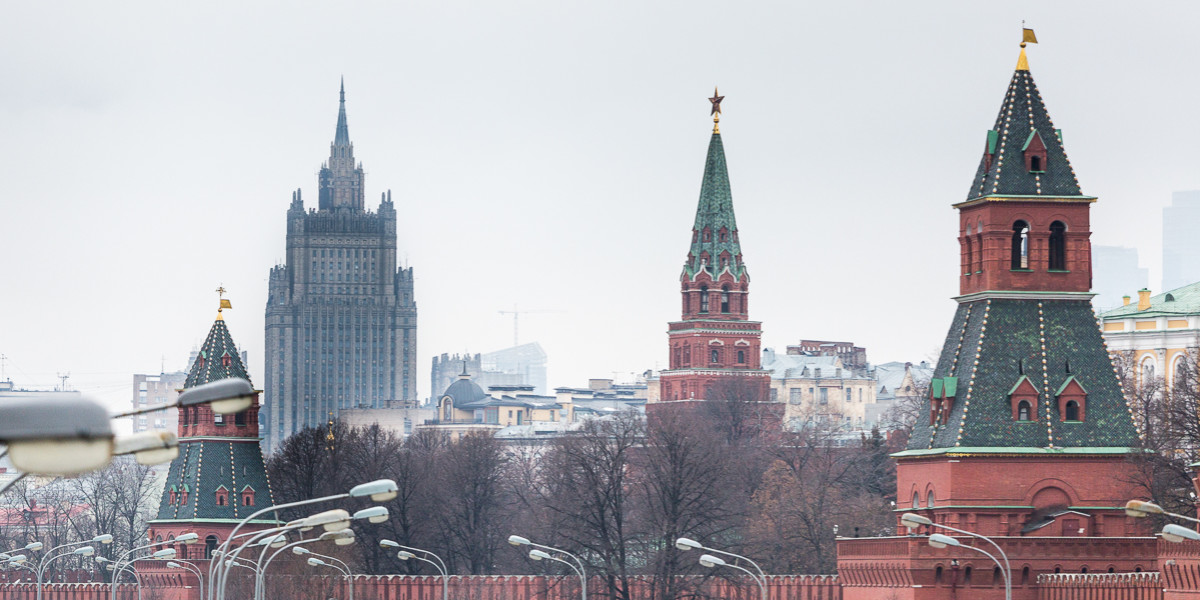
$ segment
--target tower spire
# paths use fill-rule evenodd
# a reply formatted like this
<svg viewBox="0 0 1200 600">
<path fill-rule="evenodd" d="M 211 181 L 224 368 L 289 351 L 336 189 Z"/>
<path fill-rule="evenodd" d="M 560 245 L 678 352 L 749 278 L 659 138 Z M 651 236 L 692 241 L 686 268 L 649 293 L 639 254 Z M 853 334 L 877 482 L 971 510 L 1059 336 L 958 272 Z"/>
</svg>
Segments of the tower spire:
<svg viewBox="0 0 1200 600">
<path fill-rule="evenodd" d="M 341 82 L 339 96 L 340 96 L 338 117 L 336 130 L 334 144 L 340 146 L 350 144 L 345 106 L 344 76 Z"/>
</svg>

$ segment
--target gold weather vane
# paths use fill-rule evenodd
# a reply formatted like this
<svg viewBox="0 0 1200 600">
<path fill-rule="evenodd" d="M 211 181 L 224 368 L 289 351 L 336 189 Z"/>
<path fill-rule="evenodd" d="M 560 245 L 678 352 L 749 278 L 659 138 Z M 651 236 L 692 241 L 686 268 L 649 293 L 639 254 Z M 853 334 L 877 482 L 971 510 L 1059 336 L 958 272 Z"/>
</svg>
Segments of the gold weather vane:
<svg viewBox="0 0 1200 600">
<path fill-rule="evenodd" d="M 332 416 L 332 411 L 328 411 L 328 416 L 329 418 L 327 422 L 326 449 L 328 451 L 334 451 L 335 437 L 333 431 L 333 426 L 334 424 Z"/>
<path fill-rule="evenodd" d="M 219 320 L 223 320 L 222 309 L 232 309 L 230 300 L 223 298 L 224 294 L 228 291 L 220 285 L 215 291 L 219 294 L 219 305 L 217 319 Z"/>
<path fill-rule="evenodd" d="M 1020 44 L 1021 49 L 1016 70 L 1021 71 L 1029 71 L 1029 66 L 1025 52 L 1025 48 L 1028 43 L 1038 43 L 1034 30 L 1029 28 L 1024 27 L 1024 21 L 1022 21 L 1022 40 Z"/>
<path fill-rule="evenodd" d="M 713 116 L 714 127 L 713 132 L 715 134 L 719 134 L 719 120 L 721 112 L 720 104 L 724 97 L 719 95 L 716 85 L 714 88 L 714 96 L 709 99 L 712 105 L 710 114 Z"/>
</svg>

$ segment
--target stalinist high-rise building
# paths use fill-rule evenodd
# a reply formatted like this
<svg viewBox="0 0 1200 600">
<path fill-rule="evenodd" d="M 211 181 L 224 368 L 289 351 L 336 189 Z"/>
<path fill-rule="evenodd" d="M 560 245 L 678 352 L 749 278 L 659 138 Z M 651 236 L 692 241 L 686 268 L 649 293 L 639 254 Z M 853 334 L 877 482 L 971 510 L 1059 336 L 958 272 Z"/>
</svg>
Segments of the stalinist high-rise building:
<svg viewBox="0 0 1200 600">
<path fill-rule="evenodd" d="M 265 331 L 266 395 L 262 421 L 267 449 L 273 451 L 288 436 L 305 427 L 321 424 L 344 408 L 387 408 L 416 400 L 416 342 L 417 312 L 413 292 L 413 270 L 397 266 L 396 212 L 389 191 L 384 193 L 376 212 L 365 209 L 365 180 L 363 166 L 356 162 L 348 131 L 343 85 L 335 135 L 328 161 L 320 169 L 318 208 L 305 210 L 300 190 L 295 190 L 287 213 L 286 262 L 270 271 Z"/>
</svg>

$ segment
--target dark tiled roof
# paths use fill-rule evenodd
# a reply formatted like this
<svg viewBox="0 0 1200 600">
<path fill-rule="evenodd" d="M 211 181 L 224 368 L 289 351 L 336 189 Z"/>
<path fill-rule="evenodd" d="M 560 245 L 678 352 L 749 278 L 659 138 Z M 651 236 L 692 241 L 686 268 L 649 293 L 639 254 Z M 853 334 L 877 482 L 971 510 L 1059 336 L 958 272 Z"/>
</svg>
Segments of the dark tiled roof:
<svg viewBox="0 0 1200 600">
<path fill-rule="evenodd" d="M 237 348 L 223 319 L 218 315 L 201 348 L 198 356 L 187 376 L 184 387 L 189 388 L 206 383 L 232 377 L 238 377 L 250 380 Z"/>
<path fill-rule="evenodd" d="M 699 257 L 706 251 L 710 257 L 707 269 L 714 278 L 720 276 L 718 257 L 727 250 L 731 258 L 729 267 L 733 276 L 739 280 L 746 269 L 738 258 L 741 254 L 729 180 L 721 135 L 714 132 L 710 141 L 694 225 L 694 232 L 701 232 L 694 237 L 690 250 L 693 259 L 684 265 L 684 275 L 690 278 L 703 269 Z M 722 242 L 718 234 L 723 227 L 728 230 L 728 236 Z M 706 242 L 703 234 L 705 227 L 712 233 Z"/>
<path fill-rule="evenodd" d="M 946 425 L 928 425 L 930 405 L 928 400 L 910 439 L 909 450 L 957 447 L 1134 447 L 1137 443 L 1138 433 L 1120 387 L 1089 302 L 1076 300 L 992 299 L 959 304 L 933 377 L 957 377 L 956 399 Z M 1087 390 L 1085 422 L 1061 423 L 1055 393 L 1072 375 Z M 1040 393 L 1036 422 L 1014 422 L 1009 393 L 1021 379 L 1021 369 Z"/>
<path fill-rule="evenodd" d="M 456 407 L 462 407 L 467 404 L 481 400 L 488 396 L 481 387 L 469 379 L 457 379 L 449 385 L 442 396 L 451 396 Z"/>
<path fill-rule="evenodd" d="M 182 441 L 180 445 L 180 456 L 172 462 L 167 477 L 156 520 L 243 519 L 256 511 L 274 504 L 267 477 L 261 448 L 256 439 L 235 438 L 225 441 L 210 439 Z M 240 492 L 247 486 L 254 488 L 254 507 L 243 506 Z M 186 487 L 188 492 L 187 503 L 183 504 L 179 499 L 173 504 L 169 502 L 171 488 L 181 492 Z M 227 505 L 217 506 L 216 491 L 222 486 L 230 491 Z"/>
<path fill-rule="evenodd" d="M 1063 196 L 1082 196 L 1078 181 L 1065 153 L 1061 130 L 1055 128 L 1030 72 L 1019 65 L 1012 78 L 994 126 L 986 135 L 984 153 L 967 197 L 971 199 L 986 196 L 1024 195 Z M 1024 149 L 1035 137 L 1040 137 L 1046 148 L 1046 160 L 1041 173 L 1030 172 L 1025 166 Z"/>
</svg>

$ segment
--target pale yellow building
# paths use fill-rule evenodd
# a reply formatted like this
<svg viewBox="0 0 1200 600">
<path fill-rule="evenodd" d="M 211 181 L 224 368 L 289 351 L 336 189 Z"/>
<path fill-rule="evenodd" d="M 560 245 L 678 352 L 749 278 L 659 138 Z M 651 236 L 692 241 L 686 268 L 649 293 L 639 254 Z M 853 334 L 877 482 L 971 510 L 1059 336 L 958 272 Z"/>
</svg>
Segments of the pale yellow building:
<svg viewBox="0 0 1200 600">
<path fill-rule="evenodd" d="M 1187 361 L 1196 361 L 1200 347 L 1200 281 L 1153 297 L 1147 289 L 1139 290 L 1136 304 L 1127 295 L 1123 306 L 1099 314 L 1104 339 L 1110 353 L 1129 358 L 1138 379 L 1163 377 L 1167 386 L 1174 385 L 1176 374 Z"/>
<path fill-rule="evenodd" d="M 784 419 L 790 426 L 797 427 L 809 422 L 818 421 L 851 429 L 870 428 L 868 408 L 876 403 L 875 380 L 867 373 L 846 368 L 838 356 L 812 356 L 777 353 L 767 348 L 763 353 L 762 369 L 771 370 L 770 400 L 785 403 Z"/>
</svg>

